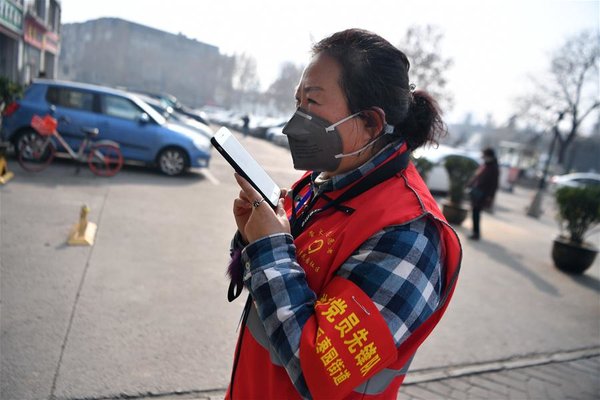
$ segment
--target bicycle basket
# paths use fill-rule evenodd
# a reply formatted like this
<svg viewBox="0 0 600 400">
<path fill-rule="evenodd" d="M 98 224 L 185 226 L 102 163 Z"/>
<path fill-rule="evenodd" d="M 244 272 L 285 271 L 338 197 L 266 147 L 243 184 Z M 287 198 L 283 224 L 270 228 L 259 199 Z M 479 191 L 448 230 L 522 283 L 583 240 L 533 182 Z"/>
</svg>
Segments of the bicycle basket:
<svg viewBox="0 0 600 400">
<path fill-rule="evenodd" d="M 45 136 L 49 136 L 53 134 L 56 130 L 58 123 L 56 119 L 49 115 L 42 117 L 38 115 L 34 115 L 31 121 L 31 125 L 40 135 Z"/>
</svg>

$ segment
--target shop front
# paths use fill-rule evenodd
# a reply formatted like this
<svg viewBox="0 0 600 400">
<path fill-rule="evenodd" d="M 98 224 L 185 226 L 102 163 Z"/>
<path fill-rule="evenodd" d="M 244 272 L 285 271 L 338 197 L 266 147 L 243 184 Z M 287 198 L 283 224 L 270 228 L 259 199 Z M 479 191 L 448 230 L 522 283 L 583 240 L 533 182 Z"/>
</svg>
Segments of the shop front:
<svg viewBox="0 0 600 400">
<path fill-rule="evenodd" d="M 23 5 L 23 1 L 4 0 L 0 0 L 0 77 L 5 77 L 12 81 L 16 82 L 20 81 L 20 72 L 22 64 L 22 45 L 21 38 L 23 34 L 24 16 Z"/>
</svg>

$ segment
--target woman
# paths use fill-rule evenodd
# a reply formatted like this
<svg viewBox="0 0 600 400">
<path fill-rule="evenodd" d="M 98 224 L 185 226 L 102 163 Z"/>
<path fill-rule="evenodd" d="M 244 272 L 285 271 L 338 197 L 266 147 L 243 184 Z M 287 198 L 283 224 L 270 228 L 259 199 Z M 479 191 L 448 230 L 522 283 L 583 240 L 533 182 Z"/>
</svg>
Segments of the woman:
<svg viewBox="0 0 600 400">
<path fill-rule="evenodd" d="M 498 186 L 499 174 L 499 169 L 495 151 L 491 148 L 487 148 L 482 151 L 482 158 L 484 162 L 478 169 L 467 185 L 470 189 L 470 198 L 472 210 L 472 234 L 468 237 L 473 240 L 480 240 L 480 216 L 483 209 L 491 207 L 493 203 Z"/>
<path fill-rule="evenodd" d="M 233 212 L 239 230 L 232 243 L 233 265 L 243 265 L 243 283 L 250 293 L 238 343 L 227 397 L 234 399 L 290 399 L 395 398 L 407 368 L 417 348 L 439 320 L 453 291 L 461 256 L 460 244 L 456 235 L 448 226 L 422 180 L 408 159 L 410 151 L 440 134 L 444 128 L 435 102 L 423 91 L 411 92 L 408 81 L 409 63 L 405 55 L 379 36 L 363 30 L 351 29 L 335 34 L 314 45 L 312 59 L 303 74 L 296 93 L 297 111 L 282 130 L 288 137 L 295 168 L 308 171 L 280 200 L 274 211 L 244 179 L 235 175 L 242 192 L 234 202 Z"/>
</svg>

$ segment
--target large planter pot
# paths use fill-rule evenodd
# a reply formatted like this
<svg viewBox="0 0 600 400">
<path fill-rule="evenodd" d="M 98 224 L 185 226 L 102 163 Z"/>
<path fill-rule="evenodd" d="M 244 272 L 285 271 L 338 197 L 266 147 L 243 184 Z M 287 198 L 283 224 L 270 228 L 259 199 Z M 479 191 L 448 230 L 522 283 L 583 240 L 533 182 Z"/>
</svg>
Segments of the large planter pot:
<svg viewBox="0 0 600 400">
<path fill-rule="evenodd" d="M 554 240 L 552 251 L 552 257 L 556 267 L 565 272 L 573 274 L 581 274 L 592 265 L 599 250 L 588 244 L 580 245 L 569 241 L 569 240 L 562 237 L 559 237 Z"/>
<path fill-rule="evenodd" d="M 466 218 L 468 213 L 468 209 L 456 204 L 445 201 L 442 204 L 442 212 L 446 219 L 450 224 L 460 225 Z"/>
</svg>

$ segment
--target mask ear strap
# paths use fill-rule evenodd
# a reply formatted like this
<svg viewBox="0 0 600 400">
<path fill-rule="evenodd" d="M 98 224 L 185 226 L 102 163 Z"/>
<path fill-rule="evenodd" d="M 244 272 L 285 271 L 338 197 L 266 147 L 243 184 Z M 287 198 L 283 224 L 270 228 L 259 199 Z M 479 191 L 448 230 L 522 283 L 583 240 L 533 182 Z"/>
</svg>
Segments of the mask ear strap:
<svg viewBox="0 0 600 400">
<path fill-rule="evenodd" d="M 383 126 L 382 133 L 385 134 L 390 134 L 394 132 L 395 128 L 394 126 L 387 123 L 386 118 L 385 112 L 382 108 L 374 106 L 370 108 L 377 113 L 381 119 L 382 121 Z"/>
<path fill-rule="evenodd" d="M 330 132 L 334 130 L 335 128 L 336 127 L 345 122 L 349 120 L 362 113 L 362 111 L 361 111 L 346 117 L 339 121 L 325 128 L 326 132 Z"/>
</svg>

